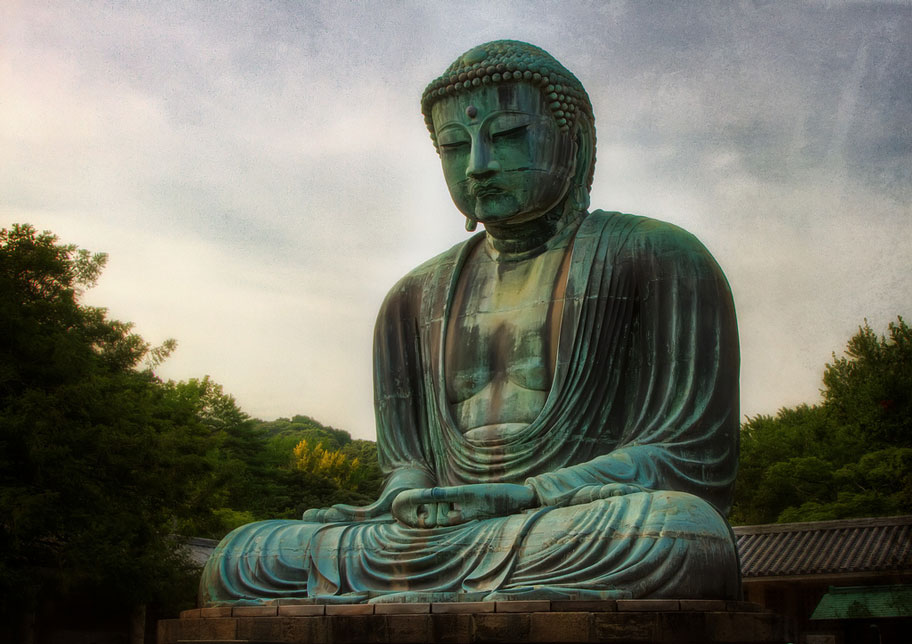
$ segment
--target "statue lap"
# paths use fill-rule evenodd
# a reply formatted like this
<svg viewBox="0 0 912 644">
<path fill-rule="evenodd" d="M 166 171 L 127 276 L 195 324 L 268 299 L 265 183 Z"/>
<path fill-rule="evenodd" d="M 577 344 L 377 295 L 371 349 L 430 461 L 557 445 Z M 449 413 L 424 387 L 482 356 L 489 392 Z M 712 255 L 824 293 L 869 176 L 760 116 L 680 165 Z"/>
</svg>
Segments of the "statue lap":
<svg viewBox="0 0 912 644">
<path fill-rule="evenodd" d="M 406 601 L 453 600 L 660 598 L 693 597 L 738 598 L 740 584 L 735 547 L 728 524 L 708 503 L 688 493 L 666 492 L 636 493 L 573 506 L 534 509 L 515 516 L 489 519 L 447 528 L 417 529 L 404 527 L 393 521 L 328 524 L 299 521 L 264 521 L 239 527 L 221 542 L 207 565 L 202 582 L 207 605 L 256 603 L 272 599 L 309 598 L 318 602 Z"/>
</svg>

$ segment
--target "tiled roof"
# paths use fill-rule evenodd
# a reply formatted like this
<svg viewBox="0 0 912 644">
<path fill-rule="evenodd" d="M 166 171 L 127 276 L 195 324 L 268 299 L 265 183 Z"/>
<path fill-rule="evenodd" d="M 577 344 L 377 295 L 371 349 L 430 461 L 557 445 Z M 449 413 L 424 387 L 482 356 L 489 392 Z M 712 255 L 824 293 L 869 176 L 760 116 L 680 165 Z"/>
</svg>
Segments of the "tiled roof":
<svg viewBox="0 0 912 644">
<path fill-rule="evenodd" d="M 844 619 L 866 619 L 874 617 L 912 617 L 912 585 L 898 585 L 836 587 L 830 586 L 829 592 L 825 594 L 811 616 L 811 620 Z"/>
<path fill-rule="evenodd" d="M 746 526 L 735 527 L 743 578 L 758 577 L 869 572 L 912 571 L 912 514 L 906 516 Z"/>
<path fill-rule="evenodd" d="M 194 537 L 185 539 L 185 547 L 186 553 L 191 562 L 200 567 L 204 566 L 212 552 L 218 544 L 216 540 Z"/>
</svg>

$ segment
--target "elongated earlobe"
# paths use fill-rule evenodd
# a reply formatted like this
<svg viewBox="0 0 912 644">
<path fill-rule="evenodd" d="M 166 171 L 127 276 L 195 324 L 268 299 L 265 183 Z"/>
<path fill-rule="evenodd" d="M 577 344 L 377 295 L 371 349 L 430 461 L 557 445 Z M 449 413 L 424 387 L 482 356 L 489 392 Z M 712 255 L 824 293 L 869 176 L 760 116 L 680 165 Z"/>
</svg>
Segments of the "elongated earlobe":
<svg viewBox="0 0 912 644">
<path fill-rule="evenodd" d="M 576 171 L 574 176 L 571 198 L 578 210 L 588 210 L 590 202 L 590 190 L 595 160 L 594 150 L 595 134 L 591 121 L 585 115 L 581 115 L 576 125 L 575 140 L 577 146 L 576 155 Z"/>
<path fill-rule="evenodd" d="M 476 230 L 477 226 L 477 220 L 472 217 L 466 217 L 465 228 L 467 232 L 472 232 Z"/>
</svg>

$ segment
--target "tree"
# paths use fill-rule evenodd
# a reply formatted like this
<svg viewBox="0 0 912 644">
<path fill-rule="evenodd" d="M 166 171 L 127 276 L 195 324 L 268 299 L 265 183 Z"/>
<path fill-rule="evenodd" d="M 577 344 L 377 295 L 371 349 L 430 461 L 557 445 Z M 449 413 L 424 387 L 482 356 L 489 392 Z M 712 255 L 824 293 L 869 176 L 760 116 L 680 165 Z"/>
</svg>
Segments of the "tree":
<svg viewBox="0 0 912 644">
<path fill-rule="evenodd" d="M 193 415 L 173 399 L 150 369 L 175 346 L 172 340 L 154 350 L 125 323 L 107 319 L 105 310 L 80 304 L 81 292 L 96 282 L 107 256 L 60 244 L 50 232 L 38 233 L 26 224 L 0 230 L 0 598 L 0 612 L 8 616 L 34 611 L 41 602 L 77 592 L 102 597 L 112 605 L 171 601 L 176 586 L 190 579 L 178 545 L 169 536 L 185 485 L 195 476 L 194 439 L 200 429 L 185 421 Z"/>
<path fill-rule="evenodd" d="M 326 507 L 336 503 L 362 505 L 374 501 L 379 494 L 383 479 L 378 462 L 375 442 L 359 439 L 354 441 L 347 431 L 326 426 L 307 416 L 297 415 L 290 419 L 282 418 L 267 422 L 259 421 L 256 427 L 266 439 L 266 453 L 267 471 L 271 474 L 270 483 L 272 496 L 267 501 L 266 514 L 256 518 L 299 518 L 307 508 Z M 310 467 L 312 452 L 318 448 L 323 452 L 338 453 L 337 460 L 349 465 L 357 459 L 358 464 L 356 468 L 342 467 L 336 472 L 330 472 L 330 468 Z M 307 448 L 298 447 L 302 441 L 306 442 Z M 297 447 L 301 455 L 294 455 Z M 342 469 L 347 473 L 341 477 Z"/>
<path fill-rule="evenodd" d="M 182 542 L 171 535 L 221 537 L 236 526 L 263 518 L 298 518 L 305 509 L 340 503 L 366 504 L 376 498 L 382 479 L 373 442 L 352 440 L 348 432 L 323 425 L 304 415 L 267 423 L 249 418 L 222 387 L 207 377 L 181 382 L 162 382 L 152 371 L 176 346 L 172 339 L 155 348 L 131 331 L 131 324 L 108 319 L 105 310 L 79 302 L 84 290 L 96 283 L 107 257 L 60 243 L 51 232 L 39 233 L 26 224 L 0 230 L 0 641 L 12 635 L 6 624 L 15 614 L 34 614 L 55 600 L 90 610 L 95 603 L 106 611 L 153 603 L 168 613 L 193 602 L 199 573 L 182 558 Z M 304 440 L 322 450 L 314 467 L 296 466 L 294 447 Z"/>
<path fill-rule="evenodd" d="M 203 454 L 202 458 L 194 462 L 196 476 L 185 490 L 184 505 L 180 508 L 174 530 L 182 535 L 220 538 L 233 528 L 262 517 L 258 509 L 272 492 L 265 483 L 265 446 L 262 433 L 255 428 L 255 423 L 238 407 L 234 398 L 224 392 L 222 386 L 207 377 L 181 382 L 168 382 L 163 385 L 168 397 L 176 403 L 185 407 L 188 416 L 184 422 L 195 427 L 198 438 L 197 451 Z"/>
<path fill-rule="evenodd" d="M 888 325 L 888 335 L 878 336 L 866 322 L 848 342 L 845 357 L 833 356 L 833 362 L 825 366 L 822 404 L 780 410 L 776 417 L 760 416 L 748 419 L 741 429 L 741 459 L 732 514 L 732 523 L 760 523 L 890 515 L 907 512 L 912 505 L 912 330 L 901 317 Z"/>
<path fill-rule="evenodd" d="M 849 340 L 845 357 L 839 358 L 834 355 L 834 362 L 827 365 L 823 379 L 825 387 L 823 393 L 826 406 L 831 410 L 835 422 L 850 427 L 874 446 L 912 447 L 912 328 L 901 317 L 888 325 L 888 337 L 878 336 L 867 323 Z"/>
</svg>

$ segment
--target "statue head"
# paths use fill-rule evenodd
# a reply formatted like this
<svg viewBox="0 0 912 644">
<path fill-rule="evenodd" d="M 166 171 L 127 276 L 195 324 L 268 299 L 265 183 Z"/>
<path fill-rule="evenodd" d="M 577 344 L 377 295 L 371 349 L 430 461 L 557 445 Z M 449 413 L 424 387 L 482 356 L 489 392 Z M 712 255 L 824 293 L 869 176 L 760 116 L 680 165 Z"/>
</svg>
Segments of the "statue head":
<svg viewBox="0 0 912 644">
<path fill-rule="evenodd" d="M 468 218 L 467 228 L 472 229 L 476 220 L 491 224 L 541 216 L 560 217 L 569 210 L 578 211 L 587 209 L 595 161 L 595 127 L 590 100 L 578 79 L 544 50 L 523 42 L 504 40 L 483 44 L 464 53 L 440 77 L 429 84 L 422 97 L 422 111 L 436 149 L 440 155 L 447 183 L 456 205 Z"/>
</svg>

